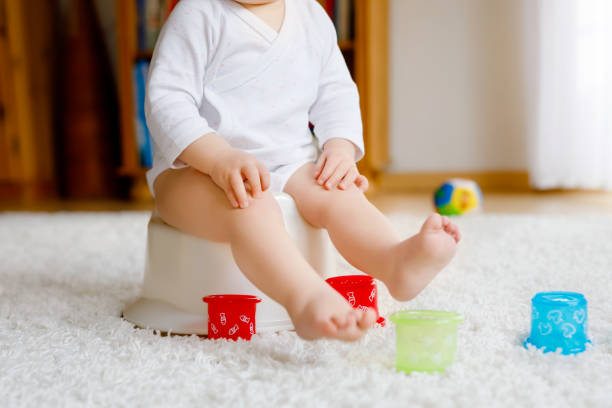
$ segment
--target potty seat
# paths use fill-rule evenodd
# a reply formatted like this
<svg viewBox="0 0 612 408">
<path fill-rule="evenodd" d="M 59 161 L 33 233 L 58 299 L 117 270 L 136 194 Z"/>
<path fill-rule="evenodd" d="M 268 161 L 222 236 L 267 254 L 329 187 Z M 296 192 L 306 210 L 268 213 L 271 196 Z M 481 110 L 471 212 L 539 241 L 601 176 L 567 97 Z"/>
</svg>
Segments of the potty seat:
<svg viewBox="0 0 612 408">
<path fill-rule="evenodd" d="M 244 276 L 234 261 L 229 244 L 213 242 L 184 233 L 167 224 L 154 212 L 148 224 L 145 271 L 141 297 L 123 310 L 123 318 L 139 327 L 180 334 L 208 335 L 207 304 L 202 302 L 203 296 L 218 294 L 240 294 L 257 296 L 263 300 L 256 306 L 257 333 L 294 329 L 289 316 L 283 307 L 260 291 Z M 315 228 L 301 217 L 291 196 L 278 192 L 274 197 L 280 206 L 288 233 L 311 266 L 324 278 L 335 276 L 335 252 L 326 230 Z"/>
</svg>

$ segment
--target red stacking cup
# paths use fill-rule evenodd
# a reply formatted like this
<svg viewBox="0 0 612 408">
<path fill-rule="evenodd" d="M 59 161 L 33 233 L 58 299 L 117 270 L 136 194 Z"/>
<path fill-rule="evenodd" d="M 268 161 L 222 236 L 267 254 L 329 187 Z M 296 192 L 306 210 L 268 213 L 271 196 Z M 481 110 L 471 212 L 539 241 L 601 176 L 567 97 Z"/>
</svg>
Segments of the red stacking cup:
<svg viewBox="0 0 612 408">
<path fill-rule="evenodd" d="M 377 322 L 380 326 L 385 326 L 385 320 L 379 313 L 377 303 L 377 289 L 375 279 L 366 275 L 347 275 L 345 276 L 339 276 L 326 279 L 327 283 L 343 296 L 355 309 L 360 309 L 365 311 L 372 307 L 376 312 L 378 317 Z"/>
<path fill-rule="evenodd" d="M 203 301 L 208 304 L 208 338 L 213 339 L 223 338 L 235 340 L 239 338 L 250 340 L 252 335 L 256 333 L 256 304 L 262 301 L 257 296 L 245 295 L 227 295 L 213 295 L 204 297 Z"/>
</svg>

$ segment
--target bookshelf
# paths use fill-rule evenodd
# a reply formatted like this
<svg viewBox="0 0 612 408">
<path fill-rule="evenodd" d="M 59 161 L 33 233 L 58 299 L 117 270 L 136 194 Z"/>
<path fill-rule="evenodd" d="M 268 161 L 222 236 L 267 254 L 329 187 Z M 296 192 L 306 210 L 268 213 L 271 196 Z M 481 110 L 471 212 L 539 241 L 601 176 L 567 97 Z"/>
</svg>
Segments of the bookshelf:
<svg viewBox="0 0 612 408">
<path fill-rule="evenodd" d="M 341 38 L 339 44 L 360 92 L 366 155 L 359 164 L 360 171 L 374 181 L 388 161 L 387 135 L 388 131 L 387 117 L 388 111 L 388 42 L 387 38 L 388 22 L 388 0 L 344 0 L 351 2 L 353 10 L 351 17 L 352 33 L 351 38 Z M 137 0 L 115 0 L 117 16 L 118 60 L 118 92 L 120 107 L 121 153 L 121 165 L 118 170 L 120 175 L 133 179 L 132 195 L 133 199 L 151 199 L 145 181 L 146 168 L 140 165 L 136 139 L 134 120 L 135 111 L 134 98 L 133 67 L 137 61 L 151 59 L 152 50 L 139 50 L 137 31 Z M 329 10 L 330 0 L 317 0 Z"/>
<path fill-rule="evenodd" d="M 0 198 L 30 201 L 47 198 L 56 195 L 55 161 L 53 143 L 53 85 L 55 81 L 52 68 L 57 45 L 54 36 L 54 26 L 55 16 L 52 2 L 39 2 L 35 0 L 0 0 Z"/>
</svg>

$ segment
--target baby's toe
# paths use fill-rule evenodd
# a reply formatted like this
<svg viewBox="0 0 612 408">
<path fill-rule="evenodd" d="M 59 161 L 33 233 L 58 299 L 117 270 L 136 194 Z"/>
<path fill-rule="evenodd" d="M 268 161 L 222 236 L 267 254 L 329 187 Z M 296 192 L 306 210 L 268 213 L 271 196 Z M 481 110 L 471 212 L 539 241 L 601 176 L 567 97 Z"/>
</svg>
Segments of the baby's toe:
<svg viewBox="0 0 612 408">
<path fill-rule="evenodd" d="M 332 317 L 332 321 L 338 328 L 342 329 L 346 327 L 350 324 L 350 320 L 349 320 L 347 315 L 341 314 Z"/>
<path fill-rule="evenodd" d="M 362 311 L 354 309 L 347 313 L 346 320 L 349 323 L 342 328 L 339 328 L 338 332 L 335 337 L 341 340 L 348 341 L 353 341 L 357 340 L 362 337 L 365 332 L 361 327 L 364 313 Z"/>
<path fill-rule="evenodd" d="M 350 309 L 352 310 L 347 314 L 346 318 L 348 322 L 347 326 L 350 327 L 355 326 L 359 318 L 357 311 L 358 313 L 358 311 L 354 309 Z"/>
<path fill-rule="evenodd" d="M 442 217 L 443 223 L 442 221 L 443 229 L 448 232 L 453 229 L 453 228 L 456 224 L 449 220 L 448 217 L 444 216 Z M 444 221 L 445 220 L 447 221 Z"/>
<path fill-rule="evenodd" d="M 450 221 L 445 225 L 443 227 L 444 231 L 450 234 L 455 234 L 458 230 L 458 228 L 456 224 Z"/>
<path fill-rule="evenodd" d="M 458 228 L 457 228 L 454 236 L 457 243 L 461 240 L 462 236 L 462 235 Z"/>
<path fill-rule="evenodd" d="M 363 313 L 358 323 L 359 328 L 363 330 L 366 330 L 374 325 L 375 321 L 376 323 L 377 316 L 376 312 L 372 309 L 368 309 L 365 313 Z"/>
<path fill-rule="evenodd" d="M 338 326 L 331 320 L 326 319 L 316 320 L 315 325 L 320 333 L 325 337 L 329 337 L 336 336 L 339 331 Z"/>
<path fill-rule="evenodd" d="M 459 227 L 455 224 L 453 223 L 452 222 L 446 230 L 450 235 L 452 235 L 456 242 L 459 242 L 461 235 L 459 229 Z"/>
<path fill-rule="evenodd" d="M 339 331 L 338 336 L 341 340 L 348 341 L 356 341 L 364 335 L 365 331 L 363 330 L 355 323 L 354 325 L 346 327 L 346 328 Z"/>
<path fill-rule="evenodd" d="M 443 223 L 442 218 L 439 214 L 435 213 L 430 215 L 424 223 L 421 229 L 421 231 L 430 231 L 439 230 L 443 228 Z"/>
</svg>

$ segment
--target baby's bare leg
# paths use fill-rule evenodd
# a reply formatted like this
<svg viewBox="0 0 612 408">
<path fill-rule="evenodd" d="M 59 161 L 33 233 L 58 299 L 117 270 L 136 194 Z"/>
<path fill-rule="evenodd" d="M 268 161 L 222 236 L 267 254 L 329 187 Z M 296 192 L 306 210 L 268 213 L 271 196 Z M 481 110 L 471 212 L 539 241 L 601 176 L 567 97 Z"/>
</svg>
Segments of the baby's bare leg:
<svg viewBox="0 0 612 408">
<path fill-rule="evenodd" d="M 446 218 L 435 214 L 429 217 L 418 234 L 404 241 L 399 236 L 385 216 L 376 209 L 354 185 L 346 190 L 333 189 L 327 190 L 315 182 L 314 176 L 315 170 L 313 164 L 307 164 L 296 172 L 288 182 L 285 191 L 294 197 L 298 208 L 305 219 L 315 226 L 326 228 L 334 244 L 339 251 L 352 265 L 368 274 L 385 282 L 393 296 L 400 300 L 409 300 L 418 294 L 450 260 L 454 254 L 456 244 L 460 237 L 457 227 Z"/>
<path fill-rule="evenodd" d="M 310 340 L 322 336 L 353 340 L 362 336 L 367 328 L 371 326 L 375 318 L 372 314 L 366 314 L 353 310 L 347 302 L 321 279 L 303 257 L 286 231 L 279 207 L 270 193 L 264 193 L 262 198 L 253 199 L 247 209 L 233 209 L 222 190 L 206 175 L 190 168 L 176 170 L 168 170 L 160 175 L 155 183 L 156 206 L 161 216 L 166 222 L 187 233 L 217 242 L 228 242 L 231 246 L 235 261 L 248 279 L 256 286 L 287 309 L 299 335 Z"/>
</svg>

